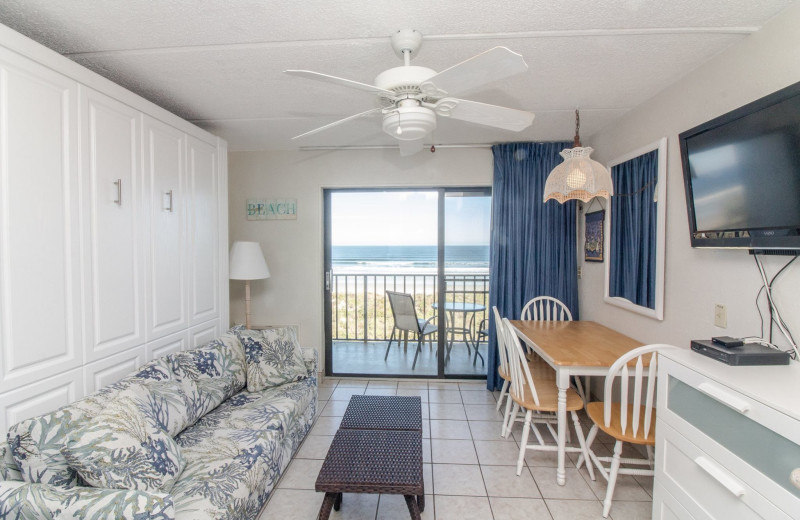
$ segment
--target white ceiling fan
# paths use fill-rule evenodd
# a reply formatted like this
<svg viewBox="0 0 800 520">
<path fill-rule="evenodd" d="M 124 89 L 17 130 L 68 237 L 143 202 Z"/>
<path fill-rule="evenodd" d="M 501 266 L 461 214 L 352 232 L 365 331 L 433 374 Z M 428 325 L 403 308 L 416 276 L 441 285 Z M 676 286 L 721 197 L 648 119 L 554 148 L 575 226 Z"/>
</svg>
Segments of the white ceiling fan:
<svg viewBox="0 0 800 520">
<path fill-rule="evenodd" d="M 398 140 L 401 155 L 411 155 L 422 149 L 424 140 L 436 127 L 438 116 L 514 131 L 520 131 L 530 126 L 535 116 L 530 112 L 456 98 L 450 96 L 485 84 L 527 71 L 528 67 L 522 56 L 504 47 L 496 47 L 438 73 L 430 68 L 410 65 L 411 58 L 415 56 L 422 43 L 422 34 L 417 31 L 408 29 L 398 31 L 390 38 L 395 53 L 405 61 L 403 66 L 391 68 L 379 74 L 372 85 L 308 70 L 285 70 L 287 74 L 336 84 L 368 92 L 378 96 L 380 106 L 345 118 L 294 137 L 299 139 L 362 117 L 381 114 L 383 131 Z"/>
</svg>

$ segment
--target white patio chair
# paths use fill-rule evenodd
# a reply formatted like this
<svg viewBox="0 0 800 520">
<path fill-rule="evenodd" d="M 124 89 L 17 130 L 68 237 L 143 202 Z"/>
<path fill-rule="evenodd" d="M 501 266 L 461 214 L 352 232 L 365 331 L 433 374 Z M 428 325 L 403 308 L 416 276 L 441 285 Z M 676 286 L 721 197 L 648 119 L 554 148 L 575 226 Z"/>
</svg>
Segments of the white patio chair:
<svg viewBox="0 0 800 520">
<path fill-rule="evenodd" d="M 413 295 L 391 291 L 386 291 L 394 319 L 394 325 L 385 356 L 385 362 L 388 357 L 389 351 L 393 340 L 397 331 L 403 331 L 406 335 L 407 342 L 407 333 L 410 332 L 417 334 L 417 346 L 412 367 L 414 370 L 420 352 L 422 343 L 425 337 L 437 332 L 438 328 L 432 322 L 437 318 L 434 316 L 427 320 L 417 318 Z M 397 342 L 399 347 L 400 339 L 398 334 Z M 428 339 L 432 348 L 432 338 Z"/>
</svg>

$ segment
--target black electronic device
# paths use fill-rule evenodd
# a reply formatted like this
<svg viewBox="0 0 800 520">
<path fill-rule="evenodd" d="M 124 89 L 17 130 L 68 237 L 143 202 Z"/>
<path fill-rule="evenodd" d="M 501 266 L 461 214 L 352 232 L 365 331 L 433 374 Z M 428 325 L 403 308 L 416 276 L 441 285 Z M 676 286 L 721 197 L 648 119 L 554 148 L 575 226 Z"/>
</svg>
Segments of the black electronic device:
<svg viewBox="0 0 800 520">
<path fill-rule="evenodd" d="M 692 247 L 737 248 L 772 250 L 800 250 L 800 111 L 800 83 L 796 83 L 689 130 L 679 135 Z"/>
<path fill-rule="evenodd" d="M 755 343 L 747 343 L 735 349 L 730 349 L 712 341 L 700 340 L 691 340 L 691 349 L 696 352 L 732 366 L 778 365 L 789 365 L 790 358 L 788 353 Z"/>
<path fill-rule="evenodd" d="M 741 339 L 735 338 L 728 336 L 721 336 L 717 337 L 712 337 L 712 342 L 721 345 L 725 347 L 730 348 L 738 347 L 744 345 L 744 343 Z"/>
</svg>

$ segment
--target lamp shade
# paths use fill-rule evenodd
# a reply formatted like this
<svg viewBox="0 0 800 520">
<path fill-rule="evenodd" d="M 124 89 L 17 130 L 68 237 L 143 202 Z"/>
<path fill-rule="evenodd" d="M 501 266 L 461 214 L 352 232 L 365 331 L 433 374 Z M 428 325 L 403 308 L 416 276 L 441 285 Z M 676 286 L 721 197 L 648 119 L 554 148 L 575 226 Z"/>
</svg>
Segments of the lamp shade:
<svg viewBox="0 0 800 520">
<path fill-rule="evenodd" d="M 229 261 L 229 278 L 235 280 L 253 280 L 269 278 L 270 273 L 260 246 L 259 242 L 241 241 L 235 241 L 231 247 Z"/>
<path fill-rule="evenodd" d="M 613 193 L 613 186 L 610 173 L 602 164 L 591 159 L 590 154 L 594 150 L 590 147 L 577 147 L 570 149 L 566 149 L 559 153 L 564 158 L 564 162 L 558 165 L 549 175 L 546 181 L 544 191 L 544 202 L 550 199 L 554 199 L 561 203 L 574 199 L 581 200 L 586 203 L 594 197 L 604 197 L 608 199 Z"/>
</svg>

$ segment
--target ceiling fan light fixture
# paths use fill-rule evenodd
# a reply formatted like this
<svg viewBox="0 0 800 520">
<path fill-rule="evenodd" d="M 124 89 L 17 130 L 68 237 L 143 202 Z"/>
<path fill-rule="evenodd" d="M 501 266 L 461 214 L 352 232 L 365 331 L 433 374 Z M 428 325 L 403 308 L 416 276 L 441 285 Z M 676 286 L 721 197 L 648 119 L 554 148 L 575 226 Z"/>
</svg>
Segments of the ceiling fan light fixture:
<svg viewBox="0 0 800 520">
<path fill-rule="evenodd" d="M 383 117 L 383 131 L 389 135 L 399 140 L 413 141 L 424 138 L 432 132 L 436 127 L 436 115 L 432 110 L 421 106 L 402 106 L 389 112 Z"/>
<path fill-rule="evenodd" d="M 576 110 L 576 132 L 573 148 L 561 150 L 560 154 L 564 161 L 553 169 L 548 176 L 545 184 L 543 202 L 553 199 L 561 203 L 571 200 L 580 200 L 588 203 L 593 197 L 602 197 L 609 199 L 613 194 L 613 185 L 609 170 L 604 166 L 590 157 L 594 149 L 590 147 L 581 147 L 579 132 L 579 117 L 578 110 Z"/>
</svg>

